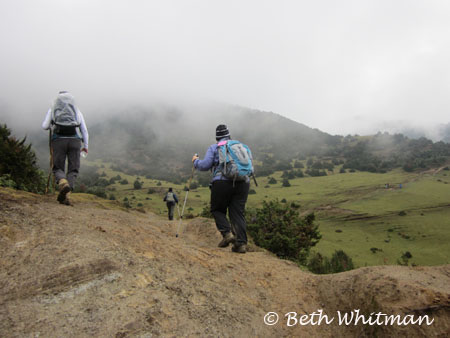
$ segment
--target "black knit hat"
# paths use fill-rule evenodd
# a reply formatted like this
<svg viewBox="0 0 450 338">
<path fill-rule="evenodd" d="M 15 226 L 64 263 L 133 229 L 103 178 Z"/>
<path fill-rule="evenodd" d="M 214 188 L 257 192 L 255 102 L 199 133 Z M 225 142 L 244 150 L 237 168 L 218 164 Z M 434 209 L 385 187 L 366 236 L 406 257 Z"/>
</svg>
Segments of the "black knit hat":
<svg viewBox="0 0 450 338">
<path fill-rule="evenodd" d="M 216 139 L 217 141 L 221 139 L 226 137 L 230 137 L 230 134 L 228 129 L 226 125 L 222 124 L 220 125 L 218 125 L 216 129 Z"/>
</svg>

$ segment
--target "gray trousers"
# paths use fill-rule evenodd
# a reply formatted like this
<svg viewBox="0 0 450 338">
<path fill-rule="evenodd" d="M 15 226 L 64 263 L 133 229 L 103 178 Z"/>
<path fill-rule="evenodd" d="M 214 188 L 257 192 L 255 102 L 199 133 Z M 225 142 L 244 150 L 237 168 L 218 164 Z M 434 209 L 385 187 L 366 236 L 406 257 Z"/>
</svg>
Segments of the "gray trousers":
<svg viewBox="0 0 450 338">
<path fill-rule="evenodd" d="M 58 138 L 53 140 L 52 140 L 51 144 L 53 149 L 53 173 L 55 176 L 57 182 L 63 178 L 67 179 L 72 189 L 74 188 L 74 184 L 79 172 L 80 164 L 80 160 L 81 140 L 77 138 Z M 66 165 L 66 157 L 68 161 L 67 176 L 65 171 Z"/>
<path fill-rule="evenodd" d="M 166 203 L 168 210 L 168 218 L 169 220 L 173 220 L 175 206 L 175 202 L 168 202 Z"/>
</svg>

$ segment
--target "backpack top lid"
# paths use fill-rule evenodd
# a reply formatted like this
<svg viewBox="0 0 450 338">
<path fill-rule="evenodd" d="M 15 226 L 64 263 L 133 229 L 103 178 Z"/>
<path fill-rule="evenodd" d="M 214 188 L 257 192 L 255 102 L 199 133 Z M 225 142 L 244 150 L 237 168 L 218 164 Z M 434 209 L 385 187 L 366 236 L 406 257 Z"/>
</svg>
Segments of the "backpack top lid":
<svg viewBox="0 0 450 338">
<path fill-rule="evenodd" d="M 52 118 L 55 124 L 65 126 L 79 126 L 80 124 L 77 113 L 76 113 L 74 96 L 67 92 L 60 92 L 54 102 L 52 109 Z"/>
</svg>

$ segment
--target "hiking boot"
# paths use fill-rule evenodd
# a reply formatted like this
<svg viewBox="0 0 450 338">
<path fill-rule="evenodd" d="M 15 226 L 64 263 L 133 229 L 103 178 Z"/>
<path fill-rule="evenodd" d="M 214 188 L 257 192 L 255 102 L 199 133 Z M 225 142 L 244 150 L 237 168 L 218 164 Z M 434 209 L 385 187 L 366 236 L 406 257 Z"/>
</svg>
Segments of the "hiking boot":
<svg viewBox="0 0 450 338">
<path fill-rule="evenodd" d="M 66 196 L 71 190 L 69 183 L 66 179 L 61 179 L 58 183 L 59 191 L 60 191 L 58 195 L 57 200 L 59 203 L 63 204 L 66 199 Z"/>
<path fill-rule="evenodd" d="M 66 194 L 65 199 L 63 202 L 59 202 L 62 204 L 69 205 L 67 206 L 72 206 L 72 203 L 70 201 L 70 196 L 71 192 L 70 191 Z"/>
<path fill-rule="evenodd" d="M 232 251 L 238 253 L 242 253 L 242 254 L 246 253 L 247 249 L 245 244 L 238 245 L 234 244 L 232 247 Z"/>
<path fill-rule="evenodd" d="M 222 240 L 219 242 L 218 247 L 219 247 L 223 248 L 228 246 L 230 243 L 234 243 L 234 239 L 235 241 L 233 234 L 230 232 L 229 232 L 224 235 Z"/>
</svg>

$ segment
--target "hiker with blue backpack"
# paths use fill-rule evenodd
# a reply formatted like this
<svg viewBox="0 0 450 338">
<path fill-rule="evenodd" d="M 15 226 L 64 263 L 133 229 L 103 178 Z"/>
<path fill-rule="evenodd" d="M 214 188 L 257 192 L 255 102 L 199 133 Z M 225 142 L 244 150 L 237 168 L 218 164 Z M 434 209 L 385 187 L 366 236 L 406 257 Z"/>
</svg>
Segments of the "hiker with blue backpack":
<svg viewBox="0 0 450 338">
<path fill-rule="evenodd" d="M 168 209 L 168 218 L 169 220 L 173 220 L 174 209 L 176 204 L 178 204 L 178 199 L 176 194 L 174 193 L 172 188 L 169 188 L 169 189 L 165 196 L 163 200 L 166 204 Z"/>
<path fill-rule="evenodd" d="M 88 153 L 88 147 L 89 135 L 83 115 L 76 105 L 73 97 L 68 91 L 60 91 L 52 106 L 48 111 L 42 125 L 43 130 L 50 130 L 51 140 L 50 144 L 52 157 L 52 171 L 56 179 L 58 185 L 59 193 L 57 199 L 60 204 L 71 205 L 69 196 L 74 187 L 75 181 L 78 175 L 80 166 L 80 150 L 86 154 Z M 66 158 L 68 162 L 67 175 L 65 171 L 66 163 Z M 77 128 L 81 131 L 81 135 L 78 133 Z M 83 141 L 83 147 L 81 146 Z"/>
<path fill-rule="evenodd" d="M 217 228 L 222 235 L 222 239 L 217 246 L 221 247 L 226 247 L 233 242 L 232 252 L 243 253 L 247 252 L 247 244 L 246 223 L 244 214 L 246 202 L 248 197 L 250 182 L 250 178 L 253 174 L 252 156 L 249 147 L 238 141 L 231 139 L 229 131 L 226 125 L 222 124 L 216 127 L 216 139 L 217 143 L 211 145 L 207 150 L 203 160 L 200 160 L 198 156 L 194 155 L 192 159 L 193 164 L 196 169 L 202 171 L 212 170 L 211 193 L 211 213 L 213 214 Z M 231 225 L 226 216 L 228 210 Z"/>
</svg>

